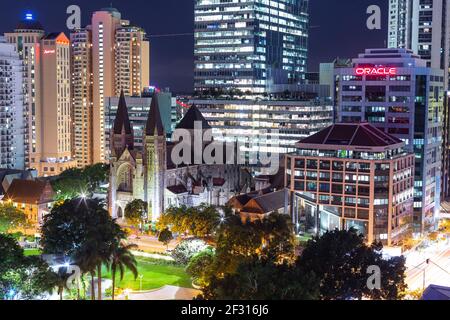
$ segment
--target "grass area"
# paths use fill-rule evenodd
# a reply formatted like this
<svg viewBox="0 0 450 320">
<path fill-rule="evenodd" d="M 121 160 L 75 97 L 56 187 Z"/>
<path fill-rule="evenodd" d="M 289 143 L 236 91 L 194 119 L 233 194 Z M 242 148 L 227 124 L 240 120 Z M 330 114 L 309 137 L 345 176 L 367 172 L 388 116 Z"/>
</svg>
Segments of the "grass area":
<svg viewBox="0 0 450 320">
<path fill-rule="evenodd" d="M 38 249 L 25 249 L 24 251 L 24 255 L 27 256 L 35 256 L 40 255 L 43 253 Z"/>
<path fill-rule="evenodd" d="M 138 264 L 138 271 L 140 275 L 143 275 L 142 284 L 142 290 L 146 291 L 147 290 L 157 289 L 167 285 L 171 285 L 188 288 L 192 288 L 192 284 L 189 275 L 186 274 L 184 266 L 175 265 L 174 263 L 161 260 L 158 260 L 141 257 L 136 257 Z M 126 271 L 122 281 L 119 280 L 119 273 L 116 274 L 116 287 L 118 288 L 125 289 L 140 290 L 140 282 L 139 277 L 135 280 L 131 272 Z M 111 274 L 104 267 L 103 272 L 105 278 L 111 279 Z"/>
</svg>

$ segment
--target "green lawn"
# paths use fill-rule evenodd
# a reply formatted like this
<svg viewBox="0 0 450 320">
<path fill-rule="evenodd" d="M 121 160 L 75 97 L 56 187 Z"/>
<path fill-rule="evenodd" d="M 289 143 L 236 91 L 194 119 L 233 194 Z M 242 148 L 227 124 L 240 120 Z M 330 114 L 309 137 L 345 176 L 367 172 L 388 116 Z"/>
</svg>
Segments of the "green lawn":
<svg viewBox="0 0 450 320">
<path fill-rule="evenodd" d="M 25 249 L 24 251 L 24 255 L 27 256 L 35 256 L 40 255 L 43 253 L 38 249 Z"/>
<path fill-rule="evenodd" d="M 148 290 L 157 289 L 167 285 L 172 285 L 182 287 L 191 288 L 192 286 L 190 277 L 186 274 L 184 266 L 180 266 L 164 261 L 151 259 L 140 257 L 136 257 L 138 264 L 138 268 L 139 274 L 144 276 L 142 280 L 142 290 Z M 119 281 L 120 274 L 118 272 L 116 276 L 116 288 L 139 290 L 140 288 L 140 282 L 139 278 L 135 280 L 131 272 L 126 271 L 123 281 Z M 104 267 L 103 273 L 105 278 L 111 279 L 111 276 Z"/>
</svg>

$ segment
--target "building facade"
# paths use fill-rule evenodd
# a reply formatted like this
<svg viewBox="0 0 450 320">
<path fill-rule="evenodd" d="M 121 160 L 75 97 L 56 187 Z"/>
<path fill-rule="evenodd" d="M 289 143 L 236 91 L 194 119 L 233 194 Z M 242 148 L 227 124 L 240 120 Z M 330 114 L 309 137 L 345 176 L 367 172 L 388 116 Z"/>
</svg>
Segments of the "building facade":
<svg viewBox="0 0 450 320">
<path fill-rule="evenodd" d="M 355 228 L 359 233 L 364 235 L 367 242 L 380 241 L 388 246 L 399 243 L 403 238 L 411 235 L 412 228 L 414 183 L 414 154 L 407 152 L 402 141 L 366 123 L 358 124 L 336 124 L 298 142 L 296 152 L 286 156 L 286 183 L 291 193 L 291 211 L 294 224 L 298 233 L 322 234 L 327 231 Z"/>
<path fill-rule="evenodd" d="M 319 131 L 333 123 L 333 105 L 331 100 L 319 98 L 305 101 L 297 100 L 218 100 L 196 99 L 188 102 L 195 105 L 211 126 L 216 140 L 229 142 L 236 141 L 240 143 L 243 151 L 252 152 L 271 152 L 281 155 L 295 150 L 295 143 L 304 138 Z"/>
<path fill-rule="evenodd" d="M 440 212 L 441 173 L 443 134 L 444 74 L 443 70 L 428 68 L 427 62 L 407 49 L 369 49 L 353 61 L 353 68 L 339 68 L 335 70 L 336 84 L 336 96 L 337 118 L 339 122 L 349 123 L 368 122 L 380 129 L 404 141 L 408 152 L 415 152 L 415 166 L 414 217 L 415 231 L 420 232 L 434 227 Z"/>
<path fill-rule="evenodd" d="M 124 26 L 117 29 L 115 35 L 115 95 L 119 96 L 122 89 L 126 96 L 140 96 L 143 90 L 150 85 L 149 42 L 146 37 L 145 31 L 141 28 L 133 26 Z"/>
<path fill-rule="evenodd" d="M 153 98 L 145 127 L 143 147 L 134 146 L 134 130 L 129 117 L 124 95 L 122 96 L 118 108 L 111 134 L 111 157 L 109 209 L 113 218 L 123 218 L 124 209 L 128 203 L 135 199 L 140 199 L 146 201 L 148 205 L 148 219 L 155 222 L 166 208 L 173 206 L 197 206 L 201 204 L 218 205 L 224 205 L 234 195 L 242 190 L 246 181 L 242 177 L 240 167 L 236 165 L 206 164 L 203 161 L 199 164 L 184 163 L 176 165 L 173 160 L 172 155 L 174 144 L 167 141 L 158 100 Z M 188 130 L 194 125 L 192 121 L 206 122 L 193 106 L 176 128 Z"/>
<path fill-rule="evenodd" d="M 129 21 L 123 20 L 120 12 L 114 8 L 104 8 L 93 13 L 90 25 L 80 30 L 76 30 L 72 32 L 72 88 L 76 95 L 73 100 L 75 113 L 74 118 L 80 120 L 75 122 L 75 130 L 74 143 L 76 147 L 77 160 L 80 167 L 105 161 L 107 151 L 105 147 L 105 112 L 104 107 L 106 97 L 118 97 L 122 89 L 129 96 L 138 96 L 149 84 L 149 44 L 144 31 L 140 28 L 131 26 Z M 87 126 L 83 120 L 87 118 L 91 118 Z"/>
<path fill-rule="evenodd" d="M 76 167 L 76 162 L 72 156 L 72 125 L 71 102 L 70 49 L 70 41 L 64 33 L 50 33 L 41 39 L 40 51 L 41 61 L 41 105 L 45 108 L 41 112 L 41 131 L 40 135 L 41 143 L 41 148 L 31 160 L 31 166 L 37 170 L 40 176 L 52 176 L 57 175 L 70 168 Z"/>
<path fill-rule="evenodd" d="M 25 141 L 27 125 L 25 98 L 23 81 L 24 77 L 24 68 L 23 63 L 13 45 L 5 42 L 4 38 L 0 36 L 0 168 L 5 169 L 16 169 L 23 170 L 25 167 Z"/>
<path fill-rule="evenodd" d="M 128 114 L 134 133 L 134 146 L 138 148 L 143 148 L 144 142 L 145 128 L 153 97 L 157 96 L 159 107 L 160 107 L 161 117 L 167 137 L 170 137 L 175 128 L 178 119 L 176 109 L 177 109 L 176 100 L 170 92 L 153 92 L 151 93 L 144 94 L 140 97 L 134 97 L 124 96 L 123 98 L 111 97 L 107 97 L 105 101 L 105 141 L 107 150 L 108 150 L 106 157 L 107 161 L 110 157 L 111 138 L 110 134 L 113 128 L 119 104 L 121 99 L 125 99 L 125 103 L 128 110 Z"/>
<path fill-rule="evenodd" d="M 31 168 L 31 160 L 36 157 L 36 153 L 39 153 L 41 146 L 40 132 L 41 128 L 41 96 L 40 65 L 41 61 L 40 56 L 40 42 L 45 33 L 44 29 L 40 23 L 34 19 L 33 15 L 27 14 L 24 20 L 20 21 L 14 31 L 5 33 L 5 37 L 8 42 L 14 45 L 17 52 L 24 65 L 23 77 L 23 81 L 25 88 L 25 108 L 24 112 L 25 120 L 25 168 Z"/>
<path fill-rule="evenodd" d="M 429 67 L 437 69 L 442 69 L 444 73 L 444 87 L 446 91 L 450 91 L 449 81 L 450 59 L 450 2 L 447 0 L 390 0 L 389 5 L 389 21 L 388 42 L 390 48 L 405 48 L 413 50 L 414 53 L 419 55 L 422 59 L 426 60 Z M 442 180 L 442 197 L 446 198 L 450 197 L 450 96 L 447 92 L 445 99 L 443 126 Z"/>
<path fill-rule="evenodd" d="M 77 165 L 80 169 L 93 163 L 93 101 L 92 46 L 92 33 L 88 28 L 73 31 L 70 35 L 71 49 L 71 74 L 72 80 L 71 84 L 72 104 L 73 130 L 72 140 L 74 157 L 77 161 Z"/>
<path fill-rule="evenodd" d="M 224 92 L 238 90 L 243 92 L 260 93 L 265 92 L 266 87 L 272 83 L 297 83 L 305 79 L 307 56 L 308 26 L 309 22 L 308 9 L 309 2 L 305 0 L 273 0 L 241 1 L 195 0 L 195 33 L 194 37 L 195 45 L 195 90 L 200 91 L 206 91 L 215 90 Z"/>
</svg>

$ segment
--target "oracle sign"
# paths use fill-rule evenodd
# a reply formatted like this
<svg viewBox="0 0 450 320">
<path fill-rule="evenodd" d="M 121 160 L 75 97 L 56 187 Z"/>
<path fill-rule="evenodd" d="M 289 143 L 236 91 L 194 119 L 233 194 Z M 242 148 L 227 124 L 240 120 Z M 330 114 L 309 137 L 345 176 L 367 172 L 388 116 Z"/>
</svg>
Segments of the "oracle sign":
<svg viewBox="0 0 450 320">
<path fill-rule="evenodd" d="M 355 73 L 358 75 L 396 75 L 397 73 L 397 68 L 390 68 L 384 67 L 372 68 L 366 67 L 368 68 L 357 68 L 355 69 Z"/>
</svg>

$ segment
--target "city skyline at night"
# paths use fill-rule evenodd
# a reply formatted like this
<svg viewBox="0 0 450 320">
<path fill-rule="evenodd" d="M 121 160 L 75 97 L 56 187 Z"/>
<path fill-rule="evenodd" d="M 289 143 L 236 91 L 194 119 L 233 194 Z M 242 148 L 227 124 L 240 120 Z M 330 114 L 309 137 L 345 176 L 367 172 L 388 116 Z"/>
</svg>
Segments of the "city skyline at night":
<svg viewBox="0 0 450 320">
<path fill-rule="evenodd" d="M 169 0 L 159 2 L 139 0 L 131 1 L 116 1 L 112 2 L 113 7 L 126 14 L 133 23 L 140 26 L 147 32 L 151 45 L 151 73 L 150 77 L 152 84 L 162 88 L 169 87 L 173 93 L 192 93 L 194 85 L 193 75 L 194 71 L 194 39 L 193 35 L 194 25 L 194 0 L 183 1 Z M 317 0 L 309 2 L 310 10 L 310 22 L 308 71 L 318 71 L 320 62 L 330 62 L 337 57 L 349 58 L 366 48 L 374 48 L 383 47 L 386 41 L 388 1 L 379 0 L 373 1 L 365 0 L 359 1 L 345 0 L 337 2 L 324 0 Z M 11 3 L 8 10 L 0 12 L 0 30 L 12 30 L 21 19 L 28 13 L 33 13 L 33 18 L 41 22 L 47 32 L 62 31 L 69 33 L 65 26 L 67 17 L 66 8 L 75 2 L 67 0 L 55 2 L 49 0 L 39 1 L 25 0 Z M 92 12 L 111 5 L 110 1 L 95 0 L 76 2 L 80 6 L 82 15 L 82 26 L 88 25 Z M 379 4 L 382 10 L 382 30 L 367 30 L 366 25 L 367 16 L 366 11 L 368 6 L 374 4 Z M 351 13 L 352 19 L 343 19 L 347 13 Z"/>
</svg>

